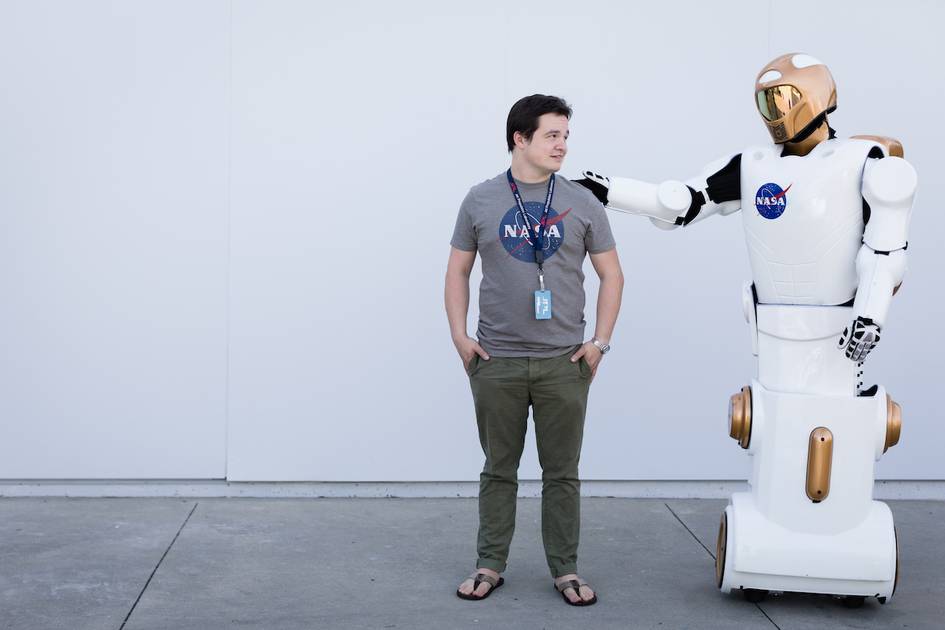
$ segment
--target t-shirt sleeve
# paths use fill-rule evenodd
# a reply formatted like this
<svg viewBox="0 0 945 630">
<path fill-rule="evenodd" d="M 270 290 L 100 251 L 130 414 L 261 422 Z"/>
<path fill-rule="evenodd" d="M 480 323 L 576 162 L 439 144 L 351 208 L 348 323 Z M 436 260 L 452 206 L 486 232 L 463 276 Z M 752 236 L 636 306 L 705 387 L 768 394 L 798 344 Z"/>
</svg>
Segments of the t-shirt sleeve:
<svg viewBox="0 0 945 630">
<path fill-rule="evenodd" d="M 585 235 L 585 248 L 591 254 L 598 254 L 613 249 L 616 245 L 607 214 L 602 204 L 595 198 L 592 203 L 591 208 L 589 225 Z"/>
<path fill-rule="evenodd" d="M 451 243 L 453 247 L 466 251 L 477 251 L 478 236 L 472 217 L 472 210 L 474 203 L 474 196 L 471 190 L 466 196 L 460 207 L 455 225 Z"/>
</svg>

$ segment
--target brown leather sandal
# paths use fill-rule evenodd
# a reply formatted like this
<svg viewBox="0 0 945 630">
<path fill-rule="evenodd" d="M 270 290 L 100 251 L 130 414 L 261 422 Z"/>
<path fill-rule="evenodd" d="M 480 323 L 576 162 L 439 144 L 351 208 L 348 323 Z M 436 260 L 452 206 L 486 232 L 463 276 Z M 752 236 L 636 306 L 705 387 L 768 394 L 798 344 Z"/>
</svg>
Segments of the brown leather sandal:
<svg viewBox="0 0 945 630">
<path fill-rule="evenodd" d="M 465 594 L 457 589 L 456 594 L 460 599 L 477 601 L 487 599 L 493 592 L 504 584 L 504 579 L 500 576 L 497 580 L 488 574 L 480 573 L 475 573 L 468 577 L 474 579 L 473 592 L 469 594 Z M 482 582 L 489 584 L 491 588 L 483 595 L 479 596 L 474 594 Z"/>
<path fill-rule="evenodd" d="M 585 600 L 581 597 L 579 587 L 584 586 L 589 584 L 584 580 L 579 578 L 560 582 L 555 582 L 554 587 L 559 592 L 567 604 L 574 606 L 589 606 L 597 603 L 598 599 L 596 594 L 589 600 Z M 569 589 L 573 589 L 580 600 L 576 602 L 570 600 L 564 592 Z"/>
</svg>

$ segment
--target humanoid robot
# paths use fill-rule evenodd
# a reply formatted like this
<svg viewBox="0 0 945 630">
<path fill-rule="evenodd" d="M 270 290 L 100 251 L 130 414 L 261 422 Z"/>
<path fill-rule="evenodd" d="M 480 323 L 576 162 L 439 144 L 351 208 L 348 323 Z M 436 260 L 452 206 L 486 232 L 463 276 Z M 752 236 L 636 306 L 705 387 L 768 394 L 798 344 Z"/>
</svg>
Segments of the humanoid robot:
<svg viewBox="0 0 945 630">
<path fill-rule="evenodd" d="M 907 234 L 917 178 L 896 140 L 871 136 L 837 139 L 826 118 L 836 107 L 836 87 L 827 66 L 806 54 L 780 55 L 760 70 L 755 87 L 756 104 L 774 143 L 750 148 L 710 164 L 694 179 L 656 184 L 586 172 L 582 181 L 611 209 L 649 217 L 656 226 L 667 229 L 693 224 L 715 214 L 728 215 L 741 209 L 753 281 L 744 284 L 742 296 L 754 354 L 758 356 L 758 376 L 730 399 L 729 433 L 753 459 L 749 492 L 734 493 L 721 518 L 716 557 L 716 583 L 724 593 L 740 588 L 754 602 L 773 590 L 840 595 L 849 606 L 861 605 L 868 595 L 884 603 L 895 591 L 899 569 L 897 534 L 888 505 L 872 500 L 874 464 L 900 438 L 901 410 L 882 386 L 862 387 L 862 362 L 880 338 L 891 300 L 906 270 Z"/>
</svg>

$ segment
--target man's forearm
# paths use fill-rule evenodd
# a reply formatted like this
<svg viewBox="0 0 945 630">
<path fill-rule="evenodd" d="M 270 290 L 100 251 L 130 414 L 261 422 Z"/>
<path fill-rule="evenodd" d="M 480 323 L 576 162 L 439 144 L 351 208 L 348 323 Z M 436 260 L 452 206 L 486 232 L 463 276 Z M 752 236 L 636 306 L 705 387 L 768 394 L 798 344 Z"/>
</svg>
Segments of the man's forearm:
<svg viewBox="0 0 945 630">
<path fill-rule="evenodd" d="M 460 273 L 448 272 L 446 277 L 445 288 L 445 305 L 451 333 L 452 339 L 463 338 L 467 337 L 467 319 L 469 300 L 469 277 Z"/>
<path fill-rule="evenodd" d="M 595 337 L 606 343 L 610 342 L 619 312 L 621 303 L 624 282 L 623 275 L 619 273 L 606 276 L 601 279 L 597 302 Z"/>
</svg>

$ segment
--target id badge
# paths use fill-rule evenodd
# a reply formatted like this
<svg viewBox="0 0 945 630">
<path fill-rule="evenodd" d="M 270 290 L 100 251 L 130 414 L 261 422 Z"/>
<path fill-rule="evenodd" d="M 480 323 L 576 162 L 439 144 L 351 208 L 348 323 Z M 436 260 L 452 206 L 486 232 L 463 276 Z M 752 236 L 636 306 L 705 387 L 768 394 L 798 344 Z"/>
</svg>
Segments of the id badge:
<svg viewBox="0 0 945 630">
<path fill-rule="evenodd" d="M 538 290 L 534 292 L 535 314 L 535 318 L 538 320 L 547 320 L 552 319 L 552 296 L 550 290 Z"/>
</svg>

